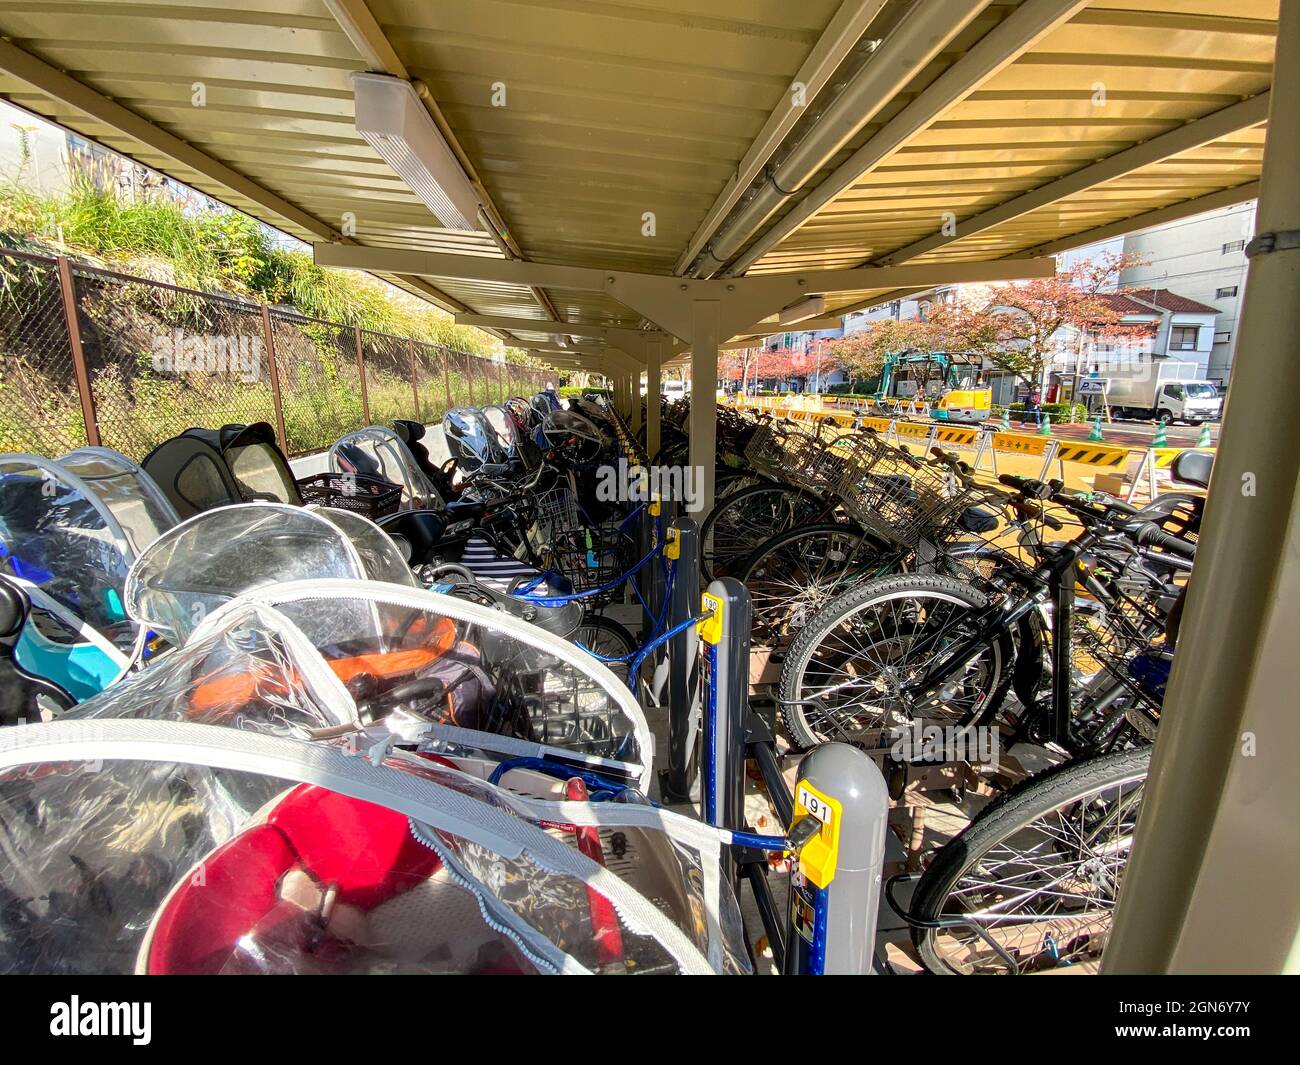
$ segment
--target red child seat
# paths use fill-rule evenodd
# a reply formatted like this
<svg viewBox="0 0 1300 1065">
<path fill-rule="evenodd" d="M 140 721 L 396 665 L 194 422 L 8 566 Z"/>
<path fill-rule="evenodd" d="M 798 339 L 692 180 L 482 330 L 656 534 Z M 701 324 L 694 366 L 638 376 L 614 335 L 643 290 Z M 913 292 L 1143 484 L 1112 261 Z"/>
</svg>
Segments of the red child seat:
<svg viewBox="0 0 1300 1065">
<path fill-rule="evenodd" d="M 290 790 L 262 821 L 216 849 L 178 885 L 160 909 L 144 947 L 145 971 L 155 974 L 213 974 L 231 970 L 294 971 L 295 956 L 327 965 L 349 949 L 320 919 L 283 895 L 287 876 L 304 872 L 334 907 L 345 905 L 366 913 L 428 879 L 441 868 L 436 853 L 413 839 L 406 815 L 304 783 Z"/>
</svg>

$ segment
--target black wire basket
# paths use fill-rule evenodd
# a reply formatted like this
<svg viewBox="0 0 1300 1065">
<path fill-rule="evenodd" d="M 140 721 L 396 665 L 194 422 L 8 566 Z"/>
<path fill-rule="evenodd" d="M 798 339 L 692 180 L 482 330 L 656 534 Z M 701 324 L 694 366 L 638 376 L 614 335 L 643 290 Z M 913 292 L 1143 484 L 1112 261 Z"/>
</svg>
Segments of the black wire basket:
<svg viewBox="0 0 1300 1065">
<path fill-rule="evenodd" d="M 401 507 L 402 487 L 384 479 L 362 474 L 344 473 L 320 473 L 298 480 L 297 485 L 304 502 L 352 512 L 374 520 L 396 512 Z"/>
<path fill-rule="evenodd" d="M 914 548 L 923 540 L 945 539 L 962 512 L 979 501 L 979 493 L 964 484 L 946 467 L 921 460 L 892 447 L 873 453 L 861 453 L 856 464 L 847 469 L 840 481 L 838 494 L 846 512 L 864 527 L 889 541 L 906 548 Z"/>
<path fill-rule="evenodd" d="M 823 447 L 809 451 L 801 468 L 797 472 L 797 482 L 818 491 L 835 490 L 839 485 L 848 470 L 873 465 L 888 446 L 875 434 L 867 429 L 843 434 L 832 440 L 824 441 Z"/>
</svg>

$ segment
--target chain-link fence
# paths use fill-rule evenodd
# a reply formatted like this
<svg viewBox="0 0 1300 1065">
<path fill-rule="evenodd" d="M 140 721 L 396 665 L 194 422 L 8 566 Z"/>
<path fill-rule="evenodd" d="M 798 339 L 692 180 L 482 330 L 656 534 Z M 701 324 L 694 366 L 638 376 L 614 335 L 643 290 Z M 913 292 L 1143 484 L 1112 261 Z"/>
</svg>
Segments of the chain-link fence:
<svg viewBox="0 0 1300 1065">
<path fill-rule="evenodd" d="M 20 253 L 0 254 L 0 406 L 0 451 L 59 453 L 88 442 L 56 261 Z"/>
<path fill-rule="evenodd" d="M 368 423 L 386 424 L 400 417 L 436 422 L 449 407 L 499 402 L 511 395 L 530 395 L 554 381 L 549 372 L 492 360 L 426 343 L 313 319 L 286 309 L 266 307 L 39 255 L 0 249 L 0 450 L 56 455 L 76 446 L 101 443 L 138 459 L 161 441 L 189 427 L 265 421 L 273 425 L 286 452 L 297 454 L 326 447 L 344 433 Z"/>
</svg>

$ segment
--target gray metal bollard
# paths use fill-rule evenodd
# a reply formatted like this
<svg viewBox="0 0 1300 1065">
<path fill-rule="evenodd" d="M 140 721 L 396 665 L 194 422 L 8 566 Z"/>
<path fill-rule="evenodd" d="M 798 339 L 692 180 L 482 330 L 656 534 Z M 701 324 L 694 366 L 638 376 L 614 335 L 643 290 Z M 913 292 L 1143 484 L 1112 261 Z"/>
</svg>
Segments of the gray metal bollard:
<svg viewBox="0 0 1300 1065">
<path fill-rule="evenodd" d="M 885 780 L 875 763 L 864 753 L 846 744 L 828 744 L 813 751 L 800 763 L 795 788 L 795 816 L 789 832 L 796 836 L 799 823 L 812 817 L 821 823 L 815 835 L 801 848 L 792 874 L 785 971 L 790 974 L 847 975 L 871 973 L 883 867 L 889 801 Z"/>
<path fill-rule="evenodd" d="M 697 716 L 699 704 L 698 632 L 695 626 L 691 626 L 668 642 L 669 662 L 669 767 L 661 779 L 661 792 L 666 802 L 688 802 L 697 766 Z M 696 616 L 700 610 L 699 549 L 698 526 L 690 518 L 676 518 L 668 530 L 665 556 L 672 560 L 675 572 L 671 594 L 668 622 L 670 628 Z"/>
</svg>

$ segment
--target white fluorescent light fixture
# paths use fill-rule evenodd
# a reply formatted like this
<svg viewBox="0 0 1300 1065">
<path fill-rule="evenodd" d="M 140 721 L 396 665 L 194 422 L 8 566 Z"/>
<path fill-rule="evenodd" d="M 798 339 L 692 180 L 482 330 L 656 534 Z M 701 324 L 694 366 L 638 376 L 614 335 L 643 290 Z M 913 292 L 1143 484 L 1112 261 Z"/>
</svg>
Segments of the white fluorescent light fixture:
<svg viewBox="0 0 1300 1065">
<path fill-rule="evenodd" d="M 458 160 L 409 82 L 387 75 L 359 72 L 353 74 L 357 131 L 384 160 L 401 176 L 408 187 L 430 210 L 445 229 L 478 232 L 480 201 Z"/>
<path fill-rule="evenodd" d="M 793 324 L 803 320 L 821 315 L 825 310 L 825 297 L 820 295 L 806 297 L 779 312 L 777 319 L 782 324 Z"/>
</svg>

